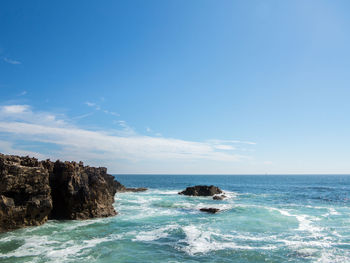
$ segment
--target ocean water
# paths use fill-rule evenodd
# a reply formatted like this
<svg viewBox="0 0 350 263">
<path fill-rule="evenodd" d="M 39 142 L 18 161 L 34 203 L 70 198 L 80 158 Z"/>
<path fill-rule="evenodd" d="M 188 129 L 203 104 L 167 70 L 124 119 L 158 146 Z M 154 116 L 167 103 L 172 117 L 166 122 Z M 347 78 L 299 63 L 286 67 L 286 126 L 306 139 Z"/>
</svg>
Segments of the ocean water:
<svg viewBox="0 0 350 263">
<path fill-rule="evenodd" d="M 280 262 L 350 262 L 350 176 L 329 175 L 291 176 L 226 176 L 140 175 L 117 175 L 117 179 L 128 187 L 150 187 L 149 191 L 141 193 L 122 193 L 115 196 L 115 207 L 119 214 L 115 217 L 82 221 L 50 221 L 44 225 L 0 234 L 0 262 L 128 262 L 133 263 L 144 262 L 237 262 L 241 263 Z M 176 194 L 186 187 L 198 184 L 217 185 L 225 191 L 228 198 L 223 201 L 216 201 L 208 197 L 189 197 Z M 197 211 L 203 207 L 221 208 L 222 212 L 213 215 Z"/>
</svg>

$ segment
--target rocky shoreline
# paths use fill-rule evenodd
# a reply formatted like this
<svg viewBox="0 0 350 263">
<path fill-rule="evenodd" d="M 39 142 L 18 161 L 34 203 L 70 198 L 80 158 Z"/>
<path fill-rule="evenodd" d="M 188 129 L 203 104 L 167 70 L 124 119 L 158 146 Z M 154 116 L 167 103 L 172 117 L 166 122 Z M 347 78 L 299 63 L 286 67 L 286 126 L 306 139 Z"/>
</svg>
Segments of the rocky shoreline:
<svg viewBox="0 0 350 263">
<path fill-rule="evenodd" d="M 65 162 L 59 161 L 53 162 L 49 160 L 41 161 L 34 158 L 0 154 L 0 232 L 3 232 L 29 226 L 35 226 L 43 224 L 49 219 L 65 220 L 84 219 L 113 216 L 117 214 L 113 206 L 115 193 L 131 191 L 135 192 L 148 190 L 145 188 L 127 188 L 116 180 L 112 175 L 107 174 L 107 169 L 103 167 L 96 168 L 94 167 L 84 166 L 82 162 Z"/>
<path fill-rule="evenodd" d="M 4 232 L 30 226 L 36 226 L 44 224 L 48 219 L 61 220 L 81 220 L 93 218 L 106 217 L 117 215 L 117 211 L 113 208 L 114 197 L 117 192 L 139 192 L 146 191 L 148 188 L 127 188 L 119 182 L 115 180 L 114 176 L 107 174 L 107 168 L 86 166 L 81 162 L 63 162 L 58 160 L 55 162 L 48 160 L 40 161 L 34 158 L 0 154 L 0 232 Z M 222 200 L 226 197 L 221 189 L 215 186 L 196 185 L 198 186 L 188 187 L 178 194 L 192 196 L 213 196 L 213 200 Z M 214 208 L 200 208 L 201 212 L 216 213 L 221 210 Z"/>
</svg>

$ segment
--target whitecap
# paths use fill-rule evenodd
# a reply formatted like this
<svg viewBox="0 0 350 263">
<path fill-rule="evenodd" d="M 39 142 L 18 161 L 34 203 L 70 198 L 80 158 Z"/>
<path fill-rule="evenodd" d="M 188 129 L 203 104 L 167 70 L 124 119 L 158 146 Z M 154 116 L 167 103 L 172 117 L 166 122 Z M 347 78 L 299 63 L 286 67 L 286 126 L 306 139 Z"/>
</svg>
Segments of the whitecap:
<svg viewBox="0 0 350 263">
<path fill-rule="evenodd" d="M 220 234 L 217 230 L 201 229 L 199 226 L 192 225 L 182 227 L 182 229 L 186 235 L 185 239 L 179 241 L 179 243 L 184 243 L 187 245 L 183 246 L 178 245 L 177 248 L 191 255 L 202 253 L 207 253 L 211 251 L 221 250 L 228 249 L 251 250 L 269 250 L 274 249 L 277 247 L 272 245 L 258 247 L 254 246 L 244 245 L 238 245 L 232 240 L 232 236 L 224 235 Z"/>
<path fill-rule="evenodd" d="M 23 257 L 34 257 L 47 258 L 52 262 L 63 262 L 67 260 L 71 257 L 76 257 L 80 255 L 84 249 L 86 249 L 94 247 L 101 243 L 112 241 L 122 238 L 122 236 L 113 234 L 106 237 L 89 239 L 89 240 L 80 241 L 67 240 L 69 241 L 50 240 L 48 236 L 39 236 L 35 235 L 31 236 L 17 237 L 17 240 L 23 240 L 24 244 L 15 250 L 11 252 L 4 254 L 0 254 L 0 258 Z"/>
<path fill-rule="evenodd" d="M 315 225 L 313 222 L 315 221 L 319 221 L 320 220 L 319 218 L 306 215 L 292 214 L 289 211 L 281 209 L 275 208 L 269 208 L 270 210 L 277 211 L 282 215 L 296 218 L 298 222 L 298 231 L 305 231 L 309 232 L 314 236 L 322 236 L 321 231 L 322 233 L 323 228 Z"/>
<path fill-rule="evenodd" d="M 179 195 L 177 194 L 183 190 L 168 190 L 154 189 L 150 189 L 149 192 L 151 194 L 166 195 Z"/>
<path fill-rule="evenodd" d="M 167 237 L 168 236 L 170 231 L 175 229 L 178 228 L 178 225 L 168 225 L 168 226 L 151 230 L 149 231 L 142 231 L 138 233 L 134 239 L 131 240 L 133 241 L 152 241 Z"/>
</svg>

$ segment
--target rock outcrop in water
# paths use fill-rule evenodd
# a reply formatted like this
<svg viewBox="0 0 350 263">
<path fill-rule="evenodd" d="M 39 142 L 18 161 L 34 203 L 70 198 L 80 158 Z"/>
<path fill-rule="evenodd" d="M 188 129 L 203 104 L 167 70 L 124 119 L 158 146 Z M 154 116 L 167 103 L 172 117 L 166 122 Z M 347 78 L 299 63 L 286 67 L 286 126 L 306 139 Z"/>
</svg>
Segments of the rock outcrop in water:
<svg viewBox="0 0 350 263">
<path fill-rule="evenodd" d="M 222 200 L 226 198 L 226 196 L 222 194 L 223 195 L 215 195 L 213 196 L 213 200 Z"/>
<path fill-rule="evenodd" d="M 123 185 L 119 183 L 120 185 L 119 187 L 118 185 L 117 191 L 118 193 L 133 192 L 143 192 L 148 190 L 148 188 L 141 187 L 139 188 L 128 188 Z"/>
<path fill-rule="evenodd" d="M 202 185 L 198 185 L 193 187 L 187 187 L 184 191 L 177 193 L 179 194 L 191 196 L 212 196 L 214 195 L 223 193 L 223 191 L 219 188 L 215 186 L 211 185 L 211 186 Z"/>
<path fill-rule="evenodd" d="M 149 189 L 147 188 L 142 187 L 138 188 L 128 188 L 121 184 L 120 182 L 116 181 L 116 190 L 118 193 L 133 192 L 141 192 L 146 191 Z"/>
<path fill-rule="evenodd" d="M 96 168 L 82 165 L 84 163 L 68 162 L 64 162 L 39 161 L 34 158 L 14 156 L 0 154 L 0 232 L 28 226 L 40 225 L 44 223 L 49 219 L 83 219 L 112 216 L 117 214 L 113 207 L 114 195 L 118 189 L 127 189 L 123 185 L 116 181 L 112 175 L 107 174 L 107 169 L 102 167 Z"/>
<path fill-rule="evenodd" d="M 220 209 L 216 208 L 201 208 L 200 210 L 201 212 L 205 212 L 214 214 L 220 211 Z"/>
</svg>

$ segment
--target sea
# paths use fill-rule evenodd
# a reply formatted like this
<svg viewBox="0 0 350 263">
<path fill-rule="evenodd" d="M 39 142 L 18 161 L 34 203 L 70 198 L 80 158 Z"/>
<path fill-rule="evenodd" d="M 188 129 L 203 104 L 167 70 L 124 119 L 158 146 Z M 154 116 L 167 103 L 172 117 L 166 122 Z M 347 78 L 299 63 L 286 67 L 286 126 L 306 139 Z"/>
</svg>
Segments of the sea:
<svg viewBox="0 0 350 263">
<path fill-rule="evenodd" d="M 116 179 L 128 187 L 148 187 L 149 191 L 137 193 L 118 193 L 115 197 L 115 208 L 118 212 L 118 216 L 82 221 L 49 221 L 41 226 L 27 228 L 0 234 L 0 263 L 41 262 L 116 262 L 135 263 L 160 262 L 176 263 L 215 262 L 219 263 L 232 262 L 242 263 L 291 262 L 295 263 L 318 262 L 327 263 L 350 262 L 350 176 L 341 175 L 115 175 Z M 179 191 L 193 185 L 216 185 L 225 191 L 226 199 L 221 201 L 206 197 L 193 197 L 178 195 Z M 220 208 L 221 212 L 214 214 L 200 212 L 199 208 Z"/>
</svg>

